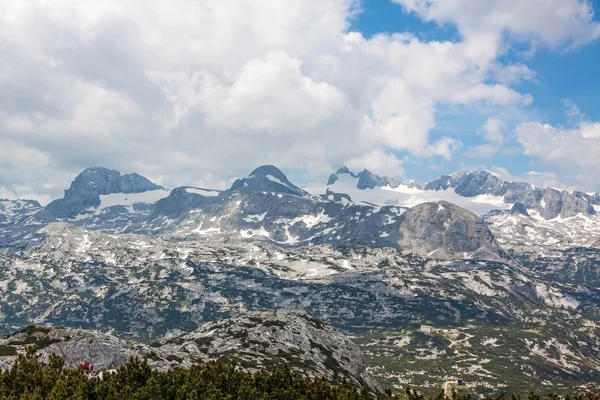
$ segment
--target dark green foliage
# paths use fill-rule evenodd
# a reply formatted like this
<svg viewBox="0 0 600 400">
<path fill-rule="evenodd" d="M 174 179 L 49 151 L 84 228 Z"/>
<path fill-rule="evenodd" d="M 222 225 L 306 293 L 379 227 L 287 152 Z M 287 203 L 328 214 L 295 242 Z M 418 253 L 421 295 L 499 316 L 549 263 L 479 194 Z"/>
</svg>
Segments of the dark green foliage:
<svg viewBox="0 0 600 400">
<path fill-rule="evenodd" d="M 364 388 L 360 389 L 350 385 L 343 379 L 341 384 L 333 385 L 324 379 L 306 378 L 286 367 L 249 373 L 239 370 L 234 363 L 214 362 L 203 365 L 196 365 L 189 369 L 176 369 L 165 372 L 152 370 L 146 361 L 132 359 L 112 374 L 105 371 L 100 375 L 89 363 L 84 363 L 76 370 L 65 369 L 63 359 L 52 354 L 47 364 L 40 362 L 36 346 L 29 346 L 25 354 L 20 354 L 12 368 L 0 372 L 0 399 L 21 400 L 61 399 L 122 400 L 166 399 L 181 400 L 201 399 L 206 400 L 398 400 L 426 400 L 421 393 L 408 389 L 403 395 L 394 394 L 388 389 L 382 394 L 375 396 Z M 586 394 L 568 400 L 600 400 L 598 396 Z M 455 393 L 451 400 L 471 400 L 470 395 L 458 397 Z M 444 396 L 440 392 L 439 396 L 426 398 L 430 400 L 443 400 Z M 539 396 L 531 393 L 527 400 L 540 400 Z M 558 396 L 548 395 L 543 399 L 558 400 Z M 504 400 L 504 395 L 495 399 Z M 513 396 L 512 400 L 522 400 Z"/>
<path fill-rule="evenodd" d="M 345 383 L 338 386 L 330 384 L 327 380 L 306 378 L 287 368 L 278 368 L 271 371 L 262 370 L 254 373 L 240 371 L 234 364 L 222 362 L 213 362 L 203 365 L 196 365 L 188 370 L 177 369 L 166 372 L 152 370 L 146 361 L 133 359 L 111 374 L 104 372 L 101 379 L 92 366 L 86 363 L 81 365 L 79 369 L 69 370 L 64 368 L 64 362 L 59 356 L 52 356 L 47 365 L 41 362 L 34 346 L 29 346 L 25 355 L 19 355 L 13 367 L 5 371 L 0 371 L 0 399 L 112 399 L 116 400 L 139 399 L 164 399 L 183 400 L 192 399 L 215 400 L 256 400 L 271 399 L 292 400 L 296 399 L 319 400 L 362 400 L 375 399 L 374 395 Z M 386 400 L 396 397 L 385 396 Z"/>
<path fill-rule="evenodd" d="M 0 345 L 0 356 L 11 356 L 16 355 L 17 352 L 15 348 L 11 346 Z"/>
</svg>

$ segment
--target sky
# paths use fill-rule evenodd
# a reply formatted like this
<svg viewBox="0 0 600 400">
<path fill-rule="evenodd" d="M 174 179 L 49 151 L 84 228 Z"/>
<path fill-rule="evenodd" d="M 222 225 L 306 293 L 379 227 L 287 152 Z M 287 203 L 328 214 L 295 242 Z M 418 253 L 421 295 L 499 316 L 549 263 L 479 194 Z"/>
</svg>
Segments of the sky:
<svg viewBox="0 0 600 400">
<path fill-rule="evenodd" d="M 428 180 L 460 170 L 488 170 L 507 180 L 527 181 L 538 185 L 600 191 L 600 15 L 600 0 L 191 0 L 105 0 L 97 3 L 74 0 L 0 0 L 0 198 L 33 198 L 45 203 L 60 196 L 81 169 L 98 166 L 141 174 L 169 188 L 184 185 L 223 188 L 261 164 L 277 164 L 296 184 L 322 182 L 342 165 L 402 179 Z"/>
</svg>

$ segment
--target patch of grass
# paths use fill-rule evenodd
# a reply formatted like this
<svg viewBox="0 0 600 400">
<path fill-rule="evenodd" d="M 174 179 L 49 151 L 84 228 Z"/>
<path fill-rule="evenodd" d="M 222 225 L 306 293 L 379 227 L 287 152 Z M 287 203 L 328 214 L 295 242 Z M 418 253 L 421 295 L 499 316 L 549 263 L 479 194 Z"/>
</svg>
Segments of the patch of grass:
<svg viewBox="0 0 600 400">
<path fill-rule="evenodd" d="M 26 333 L 30 335 L 34 333 L 39 333 L 48 334 L 51 330 L 51 328 L 43 326 L 33 325 L 29 325 L 20 331 L 20 333 Z"/>
<path fill-rule="evenodd" d="M 48 339 L 46 338 L 38 340 L 34 337 L 30 337 L 23 341 L 13 341 L 8 343 L 9 345 L 18 346 L 23 346 L 33 344 L 37 345 L 38 348 L 41 349 L 45 348 L 55 343 L 59 343 L 63 340 L 57 339 Z"/>
<path fill-rule="evenodd" d="M 263 325 L 266 327 L 270 327 L 275 326 L 280 328 L 284 328 L 287 326 L 286 322 L 282 321 L 271 321 L 267 320 L 269 321 L 264 321 Z"/>
<path fill-rule="evenodd" d="M 4 345 L 0 345 L 0 356 L 13 356 L 17 354 L 17 350 L 13 347 Z"/>
<path fill-rule="evenodd" d="M 161 359 L 156 353 L 152 351 L 146 355 L 147 358 L 156 361 L 161 361 Z"/>
<path fill-rule="evenodd" d="M 181 363 L 183 360 L 179 357 L 174 355 L 170 355 L 165 358 L 169 361 L 172 361 Z"/>
</svg>

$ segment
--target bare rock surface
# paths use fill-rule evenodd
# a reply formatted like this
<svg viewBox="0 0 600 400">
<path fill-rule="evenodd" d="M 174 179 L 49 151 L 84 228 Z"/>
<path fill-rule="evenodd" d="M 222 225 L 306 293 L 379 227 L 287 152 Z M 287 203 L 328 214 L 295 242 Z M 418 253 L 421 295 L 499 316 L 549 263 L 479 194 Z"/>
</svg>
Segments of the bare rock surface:
<svg viewBox="0 0 600 400">
<path fill-rule="evenodd" d="M 216 360 L 235 361 L 241 368 L 251 371 L 261 369 L 287 366 L 311 377 L 323 377 L 335 383 L 344 379 L 357 386 L 366 386 L 369 390 L 379 392 L 380 388 L 366 371 L 361 351 L 353 342 L 328 324 L 297 311 L 280 310 L 248 313 L 234 318 L 207 323 L 188 333 L 149 345 L 133 341 L 120 339 L 110 334 L 71 328 L 59 328 L 40 326 L 30 326 L 16 333 L 0 338 L 0 368 L 6 368 L 12 365 L 18 353 L 24 351 L 26 345 L 38 345 L 42 361 L 47 361 L 52 353 L 64 357 L 67 367 L 75 368 L 85 361 L 90 362 L 97 371 L 116 369 L 133 357 L 145 358 L 153 368 L 163 370 L 180 367 L 188 368 L 195 364 Z"/>
</svg>

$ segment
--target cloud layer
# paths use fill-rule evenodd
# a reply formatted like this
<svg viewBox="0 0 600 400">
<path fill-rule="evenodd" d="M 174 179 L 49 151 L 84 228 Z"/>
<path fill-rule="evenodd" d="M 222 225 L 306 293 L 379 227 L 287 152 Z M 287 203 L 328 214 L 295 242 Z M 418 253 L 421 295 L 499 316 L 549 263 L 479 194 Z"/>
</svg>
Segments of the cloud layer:
<svg viewBox="0 0 600 400">
<path fill-rule="evenodd" d="M 469 1 L 393 0 L 424 19 L 457 26 L 462 38 L 457 41 L 425 41 L 410 34 L 377 35 L 368 39 L 349 29 L 362 4 L 354 0 L 311 0 L 283 2 L 279 0 L 179 0 L 172 2 L 149 0 L 86 2 L 67 0 L 17 2 L 0 0 L 0 196 L 36 197 L 44 201 L 59 195 L 78 171 L 89 166 L 106 166 L 127 172 L 136 171 L 164 185 L 191 184 L 226 187 L 232 179 L 260 164 L 272 163 L 304 175 L 307 179 L 323 177 L 342 164 L 359 165 L 385 173 L 403 173 L 398 154 L 450 159 L 461 146 L 461 138 L 430 134 L 436 126 L 439 106 L 492 110 L 504 107 L 525 107 L 533 101 L 531 95 L 512 89 L 512 83 L 536 76 L 525 65 L 500 62 L 508 37 L 556 49 L 577 46 L 600 35 L 587 1 L 561 0 L 558 10 L 549 0 L 487 1 L 476 7 Z M 540 149 L 530 147 L 533 136 L 565 134 L 528 124 L 519 128 L 534 133 L 520 141 L 530 155 L 538 156 Z M 482 134 L 496 145 L 502 144 L 505 126 L 491 115 Z M 596 136 L 599 127 L 581 124 L 581 135 Z M 539 17 L 528 23 L 531 7 L 537 7 Z"/>
</svg>

